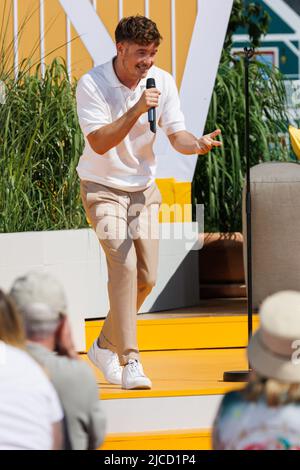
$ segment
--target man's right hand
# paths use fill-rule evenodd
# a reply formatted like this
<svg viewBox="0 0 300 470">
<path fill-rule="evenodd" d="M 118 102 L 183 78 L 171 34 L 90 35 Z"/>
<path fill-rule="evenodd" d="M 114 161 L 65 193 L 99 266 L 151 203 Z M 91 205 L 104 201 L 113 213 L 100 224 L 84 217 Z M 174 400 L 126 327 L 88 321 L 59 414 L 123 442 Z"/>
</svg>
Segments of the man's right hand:
<svg viewBox="0 0 300 470">
<path fill-rule="evenodd" d="M 159 101 L 159 96 L 161 93 L 157 88 L 150 88 L 145 90 L 140 98 L 135 105 L 128 110 L 125 114 L 115 121 L 110 124 L 101 127 L 95 131 L 91 132 L 87 137 L 89 144 L 94 151 L 100 155 L 103 155 L 111 149 L 119 144 L 128 134 L 140 116 L 148 111 L 152 107 L 157 108 Z"/>
<path fill-rule="evenodd" d="M 73 359 L 79 359 L 75 349 L 72 337 L 71 329 L 70 324 L 68 318 L 65 314 L 60 314 L 60 322 L 56 332 L 56 352 L 60 355 L 66 356 Z"/>
<path fill-rule="evenodd" d="M 162 93 L 156 88 L 147 88 L 149 89 L 145 89 L 141 97 L 135 106 L 139 113 L 142 114 L 146 112 L 151 108 L 153 107 L 157 107 L 159 103 L 159 97 Z"/>
</svg>

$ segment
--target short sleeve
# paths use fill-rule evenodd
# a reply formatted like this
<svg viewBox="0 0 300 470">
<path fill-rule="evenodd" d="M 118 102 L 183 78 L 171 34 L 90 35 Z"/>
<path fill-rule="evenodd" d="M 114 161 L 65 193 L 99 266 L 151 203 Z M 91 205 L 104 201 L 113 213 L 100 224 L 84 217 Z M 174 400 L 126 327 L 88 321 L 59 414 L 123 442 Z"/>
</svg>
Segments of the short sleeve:
<svg viewBox="0 0 300 470">
<path fill-rule="evenodd" d="M 103 126 L 111 123 L 110 116 L 110 110 L 99 88 L 89 74 L 85 74 L 79 81 L 76 88 L 77 113 L 80 126 L 82 131 L 85 136 L 98 129 Z"/>
<path fill-rule="evenodd" d="M 167 96 L 158 124 L 167 135 L 186 129 L 185 124 L 184 116 L 181 110 L 179 96 L 176 84 L 173 77 L 169 74 L 166 74 Z"/>
</svg>

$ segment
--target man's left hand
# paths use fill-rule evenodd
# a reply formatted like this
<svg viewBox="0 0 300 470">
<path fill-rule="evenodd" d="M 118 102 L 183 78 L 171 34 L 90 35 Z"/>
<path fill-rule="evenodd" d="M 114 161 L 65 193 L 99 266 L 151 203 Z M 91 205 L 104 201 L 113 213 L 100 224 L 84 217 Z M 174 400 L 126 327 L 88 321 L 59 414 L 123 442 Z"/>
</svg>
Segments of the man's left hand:
<svg viewBox="0 0 300 470">
<path fill-rule="evenodd" d="M 221 147 L 223 143 L 217 140 L 214 140 L 217 136 L 221 134 L 221 131 L 222 130 L 218 129 L 210 133 L 199 138 L 197 142 L 198 142 L 199 148 L 198 154 L 201 155 L 207 154 L 214 147 Z"/>
</svg>

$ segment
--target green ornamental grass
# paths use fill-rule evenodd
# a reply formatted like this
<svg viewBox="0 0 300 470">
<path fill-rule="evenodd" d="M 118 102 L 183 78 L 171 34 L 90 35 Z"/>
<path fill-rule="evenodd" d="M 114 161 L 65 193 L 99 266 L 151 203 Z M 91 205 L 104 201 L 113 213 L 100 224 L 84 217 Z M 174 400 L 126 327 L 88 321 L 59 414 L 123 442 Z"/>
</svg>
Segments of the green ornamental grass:
<svg viewBox="0 0 300 470">
<path fill-rule="evenodd" d="M 76 166 L 83 147 L 83 139 L 79 126 L 76 113 L 75 90 L 76 84 L 69 81 L 65 63 L 56 58 L 48 68 L 42 79 L 38 65 L 33 73 L 21 73 L 17 82 L 12 78 L 6 78 L 6 103 L 0 106 L 0 232 L 12 232 L 78 228 L 87 226 L 79 194 L 79 182 L 76 170 Z"/>
</svg>

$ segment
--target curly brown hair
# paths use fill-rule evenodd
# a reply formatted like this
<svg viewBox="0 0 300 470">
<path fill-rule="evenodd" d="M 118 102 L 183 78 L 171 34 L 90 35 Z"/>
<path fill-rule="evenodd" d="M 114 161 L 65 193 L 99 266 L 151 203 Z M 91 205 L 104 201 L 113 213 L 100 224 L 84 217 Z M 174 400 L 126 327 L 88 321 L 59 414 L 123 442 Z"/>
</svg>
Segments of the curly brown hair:
<svg viewBox="0 0 300 470">
<path fill-rule="evenodd" d="M 162 39 L 163 39 L 158 30 L 156 23 L 146 17 L 139 15 L 135 15 L 137 16 L 133 16 L 122 18 L 118 24 L 115 31 L 115 39 L 116 43 L 127 41 L 139 44 L 140 45 L 148 45 L 154 42 L 157 47 L 159 45 Z"/>
</svg>

